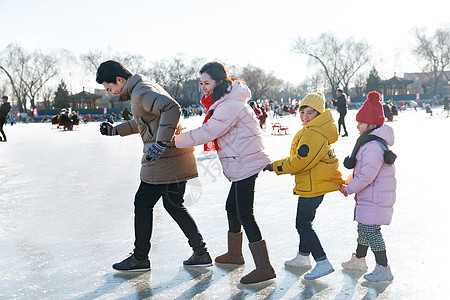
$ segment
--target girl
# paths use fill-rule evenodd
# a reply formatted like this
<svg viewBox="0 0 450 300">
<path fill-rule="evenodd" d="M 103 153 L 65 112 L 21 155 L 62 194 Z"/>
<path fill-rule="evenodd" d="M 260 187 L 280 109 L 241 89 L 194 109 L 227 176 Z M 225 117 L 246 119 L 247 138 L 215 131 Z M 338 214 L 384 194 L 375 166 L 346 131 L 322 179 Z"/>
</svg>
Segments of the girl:
<svg viewBox="0 0 450 300">
<path fill-rule="evenodd" d="M 329 262 L 318 237 L 312 227 L 317 209 L 322 202 L 325 193 L 339 190 L 343 182 L 341 174 L 338 169 L 339 164 L 331 145 L 338 140 L 338 131 L 330 110 L 325 108 L 325 97 L 321 92 L 309 93 L 300 103 L 300 118 L 304 127 L 295 135 L 291 145 L 290 156 L 267 165 L 264 170 L 274 171 L 278 174 L 295 174 L 295 183 L 294 194 L 299 196 L 297 209 L 296 226 L 300 239 L 298 254 L 294 259 L 285 262 L 286 267 L 302 268 L 311 269 L 310 254 L 314 257 L 317 266 L 309 273 L 303 277 L 310 280 L 319 278 L 333 272 L 333 267 Z"/>
<path fill-rule="evenodd" d="M 251 96 L 250 90 L 242 80 L 229 77 L 223 64 L 216 62 L 212 62 L 203 66 L 200 72 L 201 89 L 204 93 L 201 103 L 205 106 L 207 112 L 204 124 L 198 128 L 175 136 L 175 144 L 177 148 L 182 148 L 205 144 L 205 151 L 217 150 L 224 174 L 232 183 L 226 203 L 226 208 L 229 226 L 228 239 L 228 252 L 216 258 L 216 263 L 235 264 L 244 264 L 242 253 L 242 239 L 241 224 L 244 229 L 249 241 L 249 245 L 256 267 L 257 268 L 242 278 L 240 283 L 256 283 L 277 277 L 270 262 L 267 248 L 253 214 L 254 192 L 255 182 L 258 174 L 270 161 L 264 149 L 257 119 L 252 109 L 247 103 Z"/>
<path fill-rule="evenodd" d="M 387 260 L 385 243 L 381 233 L 381 225 L 389 225 L 391 221 L 396 197 L 396 189 L 395 168 L 393 164 L 395 154 L 387 149 L 387 145 L 391 146 L 394 142 L 394 136 L 392 128 L 384 124 L 385 118 L 382 106 L 380 102 L 380 94 L 374 91 L 369 93 L 368 97 L 363 106 L 356 115 L 360 136 L 357 141 L 351 157 L 347 157 L 343 164 L 348 168 L 355 168 L 347 186 L 342 186 L 341 191 L 345 196 L 355 193 L 355 214 L 354 218 L 358 223 L 358 230 L 357 249 L 349 261 L 342 263 L 343 269 L 366 271 L 368 270 L 365 260 L 369 245 L 375 256 L 376 266 L 373 272 L 364 276 L 366 280 L 375 282 L 394 280 Z"/>
</svg>

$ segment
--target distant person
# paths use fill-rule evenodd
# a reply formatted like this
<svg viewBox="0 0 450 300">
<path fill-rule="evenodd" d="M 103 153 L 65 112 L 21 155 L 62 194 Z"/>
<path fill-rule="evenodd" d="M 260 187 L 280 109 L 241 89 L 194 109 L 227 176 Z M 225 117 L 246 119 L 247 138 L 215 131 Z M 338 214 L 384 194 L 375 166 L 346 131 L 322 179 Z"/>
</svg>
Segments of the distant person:
<svg viewBox="0 0 450 300">
<path fill-rule="evenodd" d="M 8 115 L 11 110 L 11 105 L 8 101 L 8 96 L 2 96 L 2 103 L 0 107 L 0 132 L 2 136 L 0 136 L 0 141 L 6 142 L 7 140 L 3 127 L 6 122 L 7 118 Z"/>
<path fill-rule="evenodd" d="M 261 114 L 259 118 L 258 118 L 260 122 L 261 128 L 265 129 L 266 127 L 266 122 L 268 115 L 266 111 L 265 107 L 262 106 L 260 109 L 261 110 Z"/>
<path fill-rule="evenodd" d="M 107 122 L 111 123 L 109 124 L 114 124 L 115 120 L 115 116 L 114 112 L 112 113 L 111 114 L 107 119 Z"/>
<path fill-rule="evenodd" d="M 253 110 L 259 122 L 260 128 L 263 128 L 263 124 L 261 122 L 261 118 L 265 118 L 263 117 L 263 113 L 262 111 L 258 106 L 255 101 L 251 101 L 250 104 L 250 106 Z M 265 122 L 265 119 L 264 120 Z"/>
<path fill-rule="evenodd" d="M 180 122 L 181 111 L 180 106 L 161 86 L 140 75 L 133 75 L 119 62 L 109 60 L 101 64 L 97 70 L 96 81 L 114 96 L 119 94 L 119 101 L 126 101 L 131 100 L 134 119 L 127 121 L 115 126 L 107 122 L 103 122 L 100 127 L 100 134 L 110 136 L 126 136 L 139 133 L 144 144 L 144 153 L 141 161 L 140 184 L 134 200 L 135 247 L 132 254 L 121 262 L 114 264 L 113 268 L 118 271 L 149 271 L 151 267 L 149 258 L 150 244 L 153 228 L 153 209 L 157 202 L 162 198 L 164 208 L 178 225 L 188 239 L 189 244 L 194 252 L 191 257 L 183 262 L 184 266 L 204 267 L 212 265 L 212 261 L 202 237 L 195 222 L 183 204 L 187 180 L 198 177 L 194 148 L 177 149 L 166 144 L 172 140 L 175 133 L 181 132 L 184 128 Z M 180 251 L 176 247 L 169 250 Z"/>
<path fill-rule="evenodd" d="M 433 117 L 433 112 L 430 104 L 428 102 L 425 106 L 426 113 L 429 113 L 431 117 L 432 115 Z"/>
<path fill-rule="evenodd" d="M 76 112 L 74 110 L 72 113 L 71 119 L 72 125 L 79 125 L 79 118 Z"/>
<path fill-rule="evenodd" d="M 411 100 L 410 102 L 410 106 L 413 108 L 414 108 L 415 111 L 417 111 L 418 103 L 415 101 Z"/>
<path fill-rule="evenodd" d="M 131 120 L 133 116 L 133 115 L 129 110 L 127 106 L 123 111 L 122 115 L 124 120 L 127 121 Z"/>
<path fill-rule="evenodd" d="M 390 107 L 389 103 L 385 103 L 383 104 L 382 104 L 384 115 L 388 122 L 389 120 L 389 122 L 393 121 L 393 117 L 394 115 L 392 111 L 391 106 Z"/>
<path fill-rule="evenodd" d="M 390 225 L 393 213 L 393 208 L 396 198 L 396 183 L 394 162 L 396 156 L 387 148 L 394 144 L 394 133 L 392 128 L 385 124 L 383 108 L 380 102 L 380 96 L 379 92 L 371 91 L 368 95 L 363 106 L 356 115 L 357 127 L 360 133 L 350 157 L 345 158 L 344 164 L 345 168 L 354 169 L 353 173 L 347 181 L 348 185 L 341 188 L 341 192 L 345 196 L 355 194 L 354 220 L 358 222 L 357 229 L 358 235 L 356 253 L 353 253 L 349 261 L 342 263 L 342 267 L 349 270 L 368 271 L 365 259 L 369 245 L 375 256 L 376 268 L 369 274 L 364 275 L 365 279 L 373 282 L 394 280 L 387 259 L 385 242 L 381 233 L 381 225 Z"/>
<path fill-rule="evenodd" d="M 67 108 L 66 110 L 65 108 L 61 110 L 59 121 L 59 125 L 63 127 L 64 130 L 68 129 L 66 130 L 72 131 L 73 129 L 73 125 L 68 113 Z"/>
<path fill-rule="evenodd" d="M 215 258 L 216 263 L 244 265 L 244 259 L 242 255 L 242 245 L 243 237 L 241 229 L 243 227 L 249 242 L 249 246 L 256 268 L 240 279 L 240 283 L 247 284 L 265 281 L 277 277 L 270 261 L 267 246 L 255 218 L 253 209 L 255 185 L 258 174 L 270 161 L 264 150 L 263 142 L 257 119 L 251 108 L 247 103 L 251 96 L 250 90 L 242 80 L 229 76 L 224 65 L 218 62 L 211 62 L 204 65 L 200 71 L 200 85 L 204 94 L 201 100 L 206 109 L 206 116 L 202 126 L 184 133 L 175 136 L 175 144 L 177 148 L 184 148 L 204 144 L 204 150 L 217 151 L 225 176 L 232 183 L 225 204 L 228 221 L 228 252 Z"/>
<path fill-rule="evenodd" d="M 87 114 L 85 118 L 85 122 L 88 123 L 91 121 L 91 118 L 90 114 Z"/>
<path fill-rule="evenodd" d="M 341 130 L 341 124 L 343 128 L 345 133 L 341 136 L 345 137 L 349 135 L 346 129 L 345 121 L 345 117 L 347 113 L 347 97 L 343 91 L 342 89 L 337 89 L 336 93 L 337 93 L 338 100 L 332 100 L 334 106 L 336 106 L 339 114 L 338 127 L 338 132 L 340 136 Z"/>
<path fill-rule="evenodd" d="M 450 101 L 449 96 L 446 96 L 443 101 L 443 109 L 446 110 L 450 110 Z"/>
<path fill-rule="evenodd" d="M 294 194 L 299 196 L 298 201 L 296 221 L 296 227 L 300 240 L 296 257 L 285 262 L 286 267 L 311 269 L 310 254 L 316 262 L 315 268 L 308 273 L 304 275 L 304 279 L 313 280 L 334 272 L 334 269 L 329 261 L 318 237 L 312 226 L 318 208 L 322 202 L 326 193 L 339 190 L 343 182 L 342 175 L 338 169 L 339 163 L 331 145 L 337 141 L 339 136 L 335 122 L 329 109 L 325 109 L 325 96 L 319 92 L 307 94 L 301 102 L 299 112 L 303 128 L 294 136 L 290 149 L 290 156 L 267 165 L 263 170 L 274 171 L 277 175 L 286 174 L 295 175 L 295 183 Z"/>
<path fill-rule="evenodd" d="M 16 122 L 16 120 L 14 114 L 10 114 L 9 117 L 9 121 L 11 125 L 11 126 L 15 124 Z"/>
</svg>

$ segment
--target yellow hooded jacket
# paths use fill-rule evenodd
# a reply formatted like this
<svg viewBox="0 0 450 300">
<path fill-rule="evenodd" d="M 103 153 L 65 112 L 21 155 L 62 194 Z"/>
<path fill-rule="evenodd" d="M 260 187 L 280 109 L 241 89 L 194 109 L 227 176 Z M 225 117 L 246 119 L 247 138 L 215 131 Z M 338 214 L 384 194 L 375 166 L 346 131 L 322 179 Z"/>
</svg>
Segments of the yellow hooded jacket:
<svg viewBox="0 0 450 300">
<path fill-rule="evenodd" d="M 322 195 L 329 192 L 339 190 L 343 182 L 342 175 L 338 169 L 339 163 L 333 149 L 330 145 L 336 142 L 338 138 L 338 131 L 335 122 L 329 109 L 326 109 L 325 112 L 319 115 L 312 120 L 295 135 L 291 145 L 290 156 L 280 160 L 273 162 L 273 168 L 276 174 L 290 174 L 295 175 L 295 183 L 294 194 L 303 197 L 313 197 Z"/>
</svg>

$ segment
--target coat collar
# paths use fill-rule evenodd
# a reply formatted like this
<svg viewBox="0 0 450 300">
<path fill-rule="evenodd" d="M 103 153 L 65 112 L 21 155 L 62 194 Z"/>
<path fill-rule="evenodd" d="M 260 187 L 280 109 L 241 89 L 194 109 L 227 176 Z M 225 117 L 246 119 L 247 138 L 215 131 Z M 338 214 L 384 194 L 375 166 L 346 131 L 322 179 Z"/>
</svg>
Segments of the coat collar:
<svg viewBox="0 0 450 300">
<path fill-rule="evenodd" d="M 143 76 L 138 74 L 137 74 L 133 76 L 129 78 L 128 78 L 119 96 L 119 101 L 127 101 L 131 99 L 131 94 L 133 90 L 136 85 L 137 84 L 143 80 Z"/>
</svg>

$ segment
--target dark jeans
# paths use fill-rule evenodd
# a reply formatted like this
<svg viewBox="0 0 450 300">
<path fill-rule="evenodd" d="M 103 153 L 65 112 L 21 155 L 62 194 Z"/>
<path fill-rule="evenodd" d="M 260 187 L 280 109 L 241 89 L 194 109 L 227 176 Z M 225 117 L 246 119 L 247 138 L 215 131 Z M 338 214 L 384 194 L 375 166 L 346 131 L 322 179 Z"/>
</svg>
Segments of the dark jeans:
<svg viewBox="0 0 450 300">
<path fill-rule="evenodd" d="M 299 253 L 304 254 L 312 254 L 312 255 L 316 261 L 325 259 L 326 255 L 324 251 L 317 235 L 312 227 L 312 221 L 314 220 L 317 209 L 322 202 L 324 195 L 313 197 L 310 198 L 299 197 L 297 210 L 296 225 L 297 230 L 300 236 Z"/>
<path fill-rule="evenodd" d="M 241 224 L 250 243 L 256 242 L 262 240 L 261 232 L 256 222 L 253 211 L 255 181 L 258 175 L 258 173 L 248 178 L 240 181 L 232 182 L 226 203 L 226 208 L 229 226 L 229 231 L 233 233 L 237 233 L 241 231 Z"/>
<path fill-rule="evenodd" d="M 0 132 L 3 137 L 3 140 L 6 140 L 6 136 L 3 130 L 3 125 L 5 124 L 6 120 L 5 118 L 0 118 Z"/>
<path fill-rule="evenodd" d="M 186 181 L 172 184 L 159 184 L 155 185 L 146 183 L 141 181 L 141 183 L 135 197 L 135 245 L 134 254 L 136 258 L 141 260 L 147 258 L 150 250 L 150 240 L 152 235 L 153 221 L 153 208 L 159 199 L 163 197 L 163 205 L 166 210 L 176 222 L 188 239 L 189 244 L 197 255 L 203 255 L 206 251 L 206 246 L 195 222 L 183 204 L 184 200 L 183 197 L 186 185 Z"/>
<path fill-rule="evenodd" d="M 342 124 L 345 134 L 349 134 L 348 133 L 346 129 L 345 121 L 345 117 L 347 113 L 348 112 L 343 112 L 345 113 L 340 113 L 340 115 L 338 121 L 338 131 L 340 135 L 341 130 L 341 126 Z"/>
</svg>

